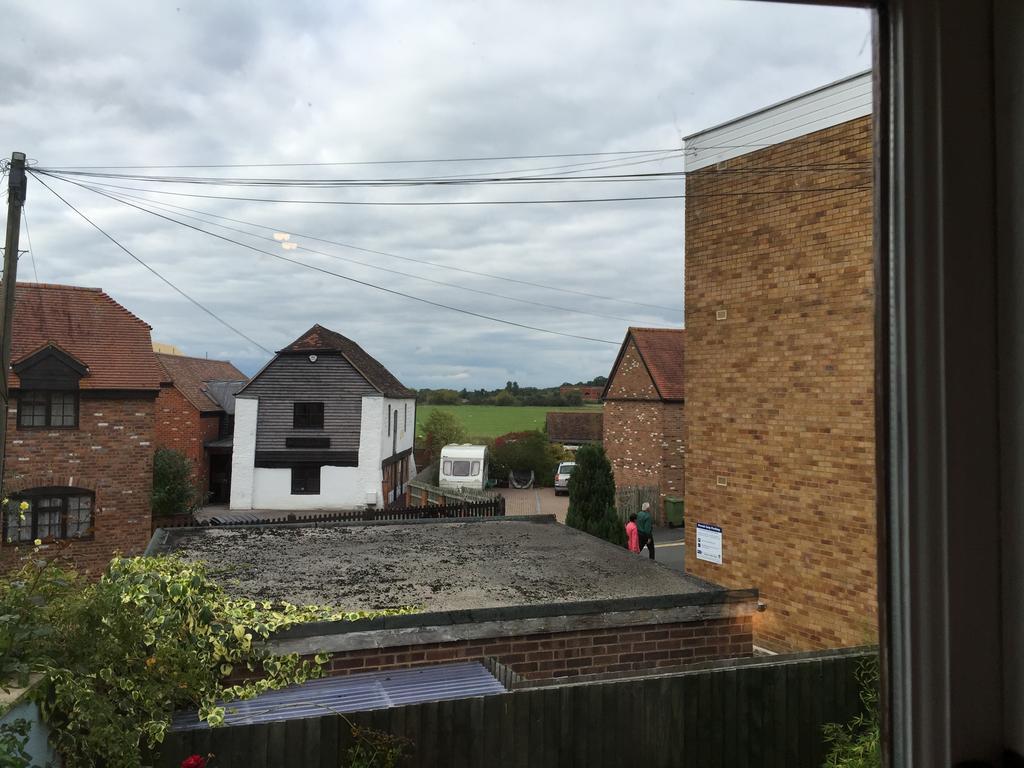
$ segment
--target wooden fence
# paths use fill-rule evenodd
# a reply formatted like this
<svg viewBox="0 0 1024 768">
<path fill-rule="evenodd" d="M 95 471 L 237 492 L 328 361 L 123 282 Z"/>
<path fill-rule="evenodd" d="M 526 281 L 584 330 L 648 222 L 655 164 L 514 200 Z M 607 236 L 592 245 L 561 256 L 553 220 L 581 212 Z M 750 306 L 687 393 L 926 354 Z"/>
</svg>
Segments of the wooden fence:
<svg viewBox="0 0 1024 768">
<path fill-rule="evenodd" d="M 660 488 L 656 486 L 620 486 L 616 488 L 616 509 L 621 520 L 625 523 L 631 513 L 639 514 L 643 502 L 649 502 L 651 506 L 651 515 L 657 521 L 660 516 L 659 506 L 660 502 Z"/>
<path fill-rule="evenodd" d="M 345 754 L 353 742 L 350 723 L 410 739 L 415 748 L 404 764 L 411 767 L 446 766 L 557 766 L 675 768 L 821 768 L 826 750 L 821 727 L 828 722 L 846 722 L 861 710 L 856 671 L 873 654 L 861 651 L 807 654 L 785 661 L 758 659 L 738 661 L 728 666 L 651 677 L 547 686 L 484 697 L 410 705 L 341 716 L 333 714 L 302 720 L 169 733 L 157 766 L 176 767 L 188 754 L 215 754 L 217 768 L 276 768 L 286 766 L 334 768 L 345 765 Z"/>
<path fill-rule="evenodd" d="M 376 509 L 337 511 L 312 514 L 302 513 L 289 513 L 274 517 L 268 517 L 264 514 L 227 513 L 223 518 L 215 516 L 203 521 L 196 521 L 190 516 L 176 516 L 172 519 L 163 518 L 157 523 L 158 518 L 154 518 L 154 530 L 159 527 L 167 528 L 209 526 L 271 525 L 289 523 L 321 523 L 367 521 L 387 521 L 437 518 L 492 517 L 506 515 L 504 498 L 496 497 L 480 501 L 470 500 L 453 501 L 445 506 L 411 506 Z"/>
</svg>

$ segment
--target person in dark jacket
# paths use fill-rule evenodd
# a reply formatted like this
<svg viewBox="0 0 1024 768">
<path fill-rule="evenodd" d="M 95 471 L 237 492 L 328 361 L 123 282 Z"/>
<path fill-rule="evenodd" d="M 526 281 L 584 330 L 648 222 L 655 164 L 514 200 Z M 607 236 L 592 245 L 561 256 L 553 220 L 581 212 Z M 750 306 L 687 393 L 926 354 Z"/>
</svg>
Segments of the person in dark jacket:
<svg viewBox="0 0 1024 768">
<path fill-rule="evenodd" d="M 648 502 L 644 502 L 641 507 L 641 511 L 637 517 L 637 525 L 639 541 L 639 548 L 641 552 L 645 546 L 648 548 L 650 559 L 655 560 L 655 546 L 653 534 L 653 521 L 649 511 L 651 506 Z"/>
</svg>

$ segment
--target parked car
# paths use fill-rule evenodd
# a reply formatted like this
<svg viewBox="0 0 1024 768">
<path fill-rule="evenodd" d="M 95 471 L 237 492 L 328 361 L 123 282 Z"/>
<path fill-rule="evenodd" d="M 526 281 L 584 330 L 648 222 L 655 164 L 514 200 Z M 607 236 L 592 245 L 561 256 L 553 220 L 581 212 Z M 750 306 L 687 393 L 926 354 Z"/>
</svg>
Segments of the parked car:
<svg viewBox="0 0 1024 768">
<path fill-rule="evenodd" d="M 575 462 L 560 462 L 554 476 L 554 487 L 556 496 L 562 493 L 568 494 L 568 485 L 569 479 L 575 467 Z"/>
</svg>

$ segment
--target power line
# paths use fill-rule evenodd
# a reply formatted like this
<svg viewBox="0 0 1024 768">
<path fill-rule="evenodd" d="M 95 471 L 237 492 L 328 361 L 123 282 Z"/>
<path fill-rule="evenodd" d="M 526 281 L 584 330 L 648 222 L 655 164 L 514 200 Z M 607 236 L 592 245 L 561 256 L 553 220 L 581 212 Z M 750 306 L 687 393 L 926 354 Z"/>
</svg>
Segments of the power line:
<svg viewBox="0 0 1024 768">
<path fill-rule="evenodd" d="M 31 175 L 67 206 L 119 248 L 157 277 L 176 292 L 221 324 L 256 347 L 268 354 L 273 354 L 271 351 L 232 325 L 178 287 L 114 238 L 41 179 L 38 175 L 29 171 Z"/>
<path fill-rule="evenodd" d="M 114 169 L 131 170 L 177 168 L 250 168 L 348 166 L 451 163 L 533 159 L 543 159 L 648 154 L 660 152 L 680 152 L 679 146 L 665 149 L 633 150 L 590 152 L 538 154 L 422 159 L 375 160 L 369 161 L 345 161 L 282 163 L 199 164 L 131 165 L 116 165 L 60 166 L 65 169 Z"/>
<path fill-rule="evenodd" d="M 611 160 L 543 166 L 528 168 L 480 171 L 458 174 L 405 177 L 388 177 L 348 180 L 355 182 L 401 182 L 457 180 L 485 176 L 503 176 L 542 171 L 557 171 L 556 173 L 544 174 L 546 178 L 554 178 L 573 172 L 592 171 L 623 167 L 630 167 L 681 158 L 681 149 L 668 154 L 656 153 L 652 156 L 634 157 L 627 160 Z M 103 173 L 86 170 L 71 170 L 59 167 L 38 166 L 33 170 L 71 176 L 140 180 L 157 180 L 166 181 L 175 179 L 221 181 L 228 181 L 231 177 L 210 176 L 204 177 L 187 177 L 153 176 L 141 174 Z M 275 181 L 287 181 L 282 179 L 271 179 Z"/>
<path fill-rule="evenodd" d="M 31 259 L 35 281 L 38 283 L 39 281 L 34 252 L 34 248 L 32 244 L 27 216 L 27 206 L 23 205 L 22 210 L 23 220 L 25 225 L 26 235 L 29 247 L 29 252 Z"/>
<path fill-rule="evenodd" d="M 433 279 L 392 269 L 364 261 L 348 258 L 307 247 L 296 243 L 296 249 L 333 259 L 437 285 L 482 295 L 558 311 L 586 315 L 605 320 L 617 320 L 628 323 L 638 322 L 633 319 L 544 303 L 528 299 L 506 295 Z M 239 228 L 213 222 L 198 216 L 192 216 L 182 213 L 175 213 L 178 216 L 271 242 L 277 242 L 274 238 L 255 234 Z M 146 201 L 152 206 L 165 210 L 179 206 L 169 206 L 153 201 Z M 125 202 L 122 198 L 129 196 L 110 195 L 114 199 Z M 82 186 L 95 192 L 100 191 L 88 185 Z"/>
<path fill-rule="evenodd" d="M 855 187 L 838 187 L 806 189 L 772 190 L 758 190 L 746 192 L 727 192 L 586 198 L 562 199 L 442 201 L 353 201 L 331 200 L 291 200 L 275 198 L 262 198 L 177 192 L 110 184 L 104 184 L 105 187 L 180 197 L 266 203 L 317 205 L 410 207 L 435 206 L 521 205 L 653 201 L 684 199 L 691 197 L 722 197 L 800 194 L 823 194 L 841 192 L 870 190 L 871 186 Z M 71 180 L 52 173 L 46 173 L 55 178 L 63 178 L 66 182 Z"/>
<path fill-rule="evenodd" d="M 546 329 L 467 310 L 394 290 L 274 253 L 201 228 L 134 204 L 126 200 L 120 200 L 105 192 L 94 188 L 93 192 L 159 218 L 273 258 L 300 266 L 304 268 L 415 301 L 440 308 L 498 323 L 533 331 L 581 340 L 618 346 L 619 342 Z M 65 179 L 67 183 L 82 185 Z"/>
<path fill-rule="evenodd" d="M 360 178 L 256 178 L 201 176 L 158 176 L 138 174 L 93 173 L 80 171 L 63 171 L 37 167 L 37 172 L 50 173 L 64 177 L 77 177 L 92 180 L 100 179 L 186 185 L 314 188 L 450 186 L 467 186 L 509 184 L 574 183 L 611 183 L 653 181 L 675 181 L 697 172 L 703 175 L 750 175 L 819 172 L 858 173 L 870 170 L 870 163 L 836 163 L 828 164 L 781 166 L 764 166 L 744 168 L 715 168 L 698 171 L 680 170 L 615 174 L 573 175 L 563 172 L 532 176 L 489 174 L 478 174 L 422 177 Z M 631 165 L 663 161 L 671 158 L 655 158 L 627 163 Z M 585 171 L 602 170 L 602 167 L 590 167 Z"/>
<path fill-rule="evenodd" d="M 452 271 L 573 295 L 653 309 L 665 310 L 682 313 L 680 308 L 640 302 L 611 296 L 600 295 L 563 287 L 534 282 L 512 277 L 465 268 L 363 247 L 297 232 L 288 228 L 269 226 L 168 203 L 161 203 L 140 196 L 121 193 L 120 196 L 170 208 L 197 214 L 274 232 L 287 232 L 297 237 L 362 252 Z M 54 177 L 70 183 L 76 183 L 71 180 L 58 176 Z M 110 186 L 97 183 L 100 187 Z"/>
</svg>

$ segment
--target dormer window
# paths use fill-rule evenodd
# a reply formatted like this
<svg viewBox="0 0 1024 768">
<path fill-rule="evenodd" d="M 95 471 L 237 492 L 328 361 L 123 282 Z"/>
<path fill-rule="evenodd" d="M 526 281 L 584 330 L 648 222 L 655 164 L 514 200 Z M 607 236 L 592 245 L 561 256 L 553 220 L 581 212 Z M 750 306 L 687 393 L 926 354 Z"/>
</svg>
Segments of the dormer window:
<svg viewBox="0 0 1024 768">
<path fill-rule="evenodd" d="M 72 429 L 78 427 L 79 397 L 79 380 L 89 372 L 83 363 L 54 345 L 50 344 L 16 362 L 11 368 L 19 379 L 17 424 L 19 428 L 57 428 Z"/>
<path fill-rule="evenodd" d="M 60 428 L 73 428 L 78 426 L 78 391 L 69 391 L 23 390 L 18 400 L 18 427 L 23 428 L 43 427 Z"/>
</svg>

